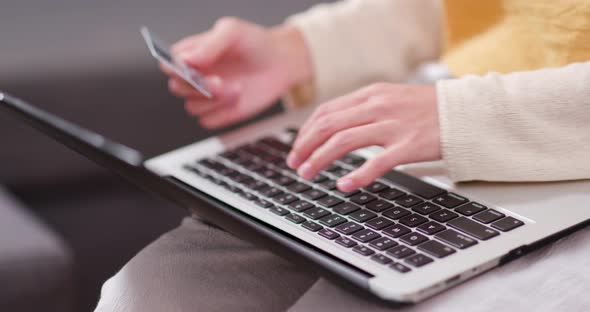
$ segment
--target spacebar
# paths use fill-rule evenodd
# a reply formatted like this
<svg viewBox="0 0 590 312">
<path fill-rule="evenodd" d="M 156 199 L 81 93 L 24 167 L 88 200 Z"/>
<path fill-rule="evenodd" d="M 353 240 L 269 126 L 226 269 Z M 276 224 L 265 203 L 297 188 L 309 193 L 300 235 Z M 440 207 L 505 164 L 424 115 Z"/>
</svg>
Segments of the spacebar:
<svg viewBox="0 0 590 312">
<path fill-rule="evenodd" d="M 392 183 L 396 184 L 405 188 L 409 191 L 427 199 L 431 199 L 439 195 L 446 193 L 446 190 L 440 188 L 433 185 L 427 183 L 417 178 L 401 172 L 395 170 L 391 170 L 382 177 L 386 180 Z"/>
</svg>

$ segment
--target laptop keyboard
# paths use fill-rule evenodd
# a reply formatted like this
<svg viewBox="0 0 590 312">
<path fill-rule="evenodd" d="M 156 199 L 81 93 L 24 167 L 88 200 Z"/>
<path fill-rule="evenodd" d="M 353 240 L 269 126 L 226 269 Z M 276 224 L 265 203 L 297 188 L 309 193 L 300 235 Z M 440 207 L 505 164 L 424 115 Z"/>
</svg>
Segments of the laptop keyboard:
<svg viewBox="0 0 590 312">
<path fill-rule="evenodd" d="M 349 155 L 335 162 L 310 182 L 302 179 L 284 163 L 291 146 L 275 138 L 268 137 L 251 144 L 244 145 L 211 158 L 202 159 L 190 164 L 185 164 L 185 168 L 227 189 L 273 214 L 280 216 L 308 231 L 315 232 L 321 238 L 332 241 L 339 246 L 402 273 L 407 273 L 449 256 L 524 225 L 524 222 L 478 203 L 397 171 L 392 170 L 377 181 L 358 191 L 344 193 L 337 190 L 336 180 L 363 164 L 365 160 L 357 155 Z"/>
</svg>

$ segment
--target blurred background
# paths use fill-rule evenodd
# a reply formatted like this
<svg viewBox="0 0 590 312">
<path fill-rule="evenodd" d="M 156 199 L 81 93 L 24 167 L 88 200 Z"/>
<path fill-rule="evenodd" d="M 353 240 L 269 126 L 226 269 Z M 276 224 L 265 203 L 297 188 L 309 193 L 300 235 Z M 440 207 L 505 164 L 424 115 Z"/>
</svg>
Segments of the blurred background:
<svg viewBox="0 0 590 312">
<path fill-rule="evenodd" d="M 158 154 L 214 134 L 201 129 L 195 121 L 185 115 L 181 101 L 168 94 L 165 79 L 148 53 L 139 33 L 139 25 L 147 25 L 162 38 L 171 43 L 185 36 L 206 30 L 221 16 L 237 16 L 266 25 L 278 24 L 287 16 L 307 8 L 320 0 L 168 0 L 104 0 L 100 1 L 80 0 L 0 0 L 0 89 L 29 101 L 47 110 L 151 155 Z M 0 311 L 91 311 L 97 302 L 101 284 L 142 248 L 166 231 L 176 226 L 186 211 L 140 190 L 40 134 L 13 120 L 6 113 L 0 115 Z M 267 115 L 279 111 L 275 106 Z"/>
</svg>

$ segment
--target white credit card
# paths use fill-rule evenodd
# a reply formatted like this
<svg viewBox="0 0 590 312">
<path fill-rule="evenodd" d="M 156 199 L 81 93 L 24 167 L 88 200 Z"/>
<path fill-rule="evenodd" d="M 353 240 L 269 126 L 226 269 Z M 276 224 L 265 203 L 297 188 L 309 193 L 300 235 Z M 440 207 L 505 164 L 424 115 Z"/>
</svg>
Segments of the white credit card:
<svg viewBox="0 0 590 312">
<path fill-rule="evenodd" d="M 141 33 L 150 51 L 151 55 L 159 61 L 163 63 L 175 72 L 180 77 L 192 86 L 204 96 L 210 99 L 214 97 L 208 89 L 201 74 L 195 69 L 190 67 L 180 59 L 174 57 L 170 52 L 169 46 L 149 31 L 147 27 L 143 26 L 141 29 Z"/>
</svg>

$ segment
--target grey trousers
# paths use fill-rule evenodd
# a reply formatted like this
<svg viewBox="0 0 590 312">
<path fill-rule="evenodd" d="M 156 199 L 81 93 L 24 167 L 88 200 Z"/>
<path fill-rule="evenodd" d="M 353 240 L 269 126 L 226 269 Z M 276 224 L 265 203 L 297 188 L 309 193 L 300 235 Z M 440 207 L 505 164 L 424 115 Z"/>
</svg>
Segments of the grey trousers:
<svg viewBox="0 0 590 312">
<path fill-rule="evenodd" d="M 205 224 L 194 218 L 186 218 L 179 227 L 164 235 L 140 252 L 103 286 L 101 299 L 95 311 L 331 311 L 390 311 L 390 309 L 359 297 L 263 249 L 256 247 L 214 227 Z M 574 235 L 544 249 L 454 288 L 421 303 L 402 310 L 411 311 L 590 311 L 590 227 Z"/>
</svg>

